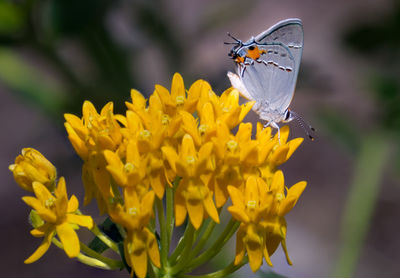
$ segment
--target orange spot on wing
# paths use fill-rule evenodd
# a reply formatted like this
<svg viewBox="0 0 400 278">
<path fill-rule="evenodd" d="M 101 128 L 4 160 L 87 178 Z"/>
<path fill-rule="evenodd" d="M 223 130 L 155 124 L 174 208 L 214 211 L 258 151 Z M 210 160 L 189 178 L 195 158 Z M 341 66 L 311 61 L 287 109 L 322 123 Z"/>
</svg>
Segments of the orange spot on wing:
<svg viewBox="0 0 400 278">
<path fill-rule="evenodd" d="M 264 54 L 262 53 L 266 51 L 265 50 L 261 50 L 256 46 L 255 46 L 251 49 L 249 48 L 247 52 L 246 56 L 254 60 L 256 60 L 260 58 L 261 54 Z"/>
<path fill-rule="evenodd" d="M 244 63 L 245 58 L 240 56 L 238 56 L 235 60 L 236 63 L 240 64 Z"/>
</svg>

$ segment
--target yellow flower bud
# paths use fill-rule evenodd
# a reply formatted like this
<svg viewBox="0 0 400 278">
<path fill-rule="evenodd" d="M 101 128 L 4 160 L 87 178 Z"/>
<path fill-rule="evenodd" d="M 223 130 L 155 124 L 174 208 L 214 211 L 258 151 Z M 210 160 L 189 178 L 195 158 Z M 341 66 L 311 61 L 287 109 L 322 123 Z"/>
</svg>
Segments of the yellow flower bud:
<svg viewBox="0 0 400 278">
<path fill-rule="evenodd" d="M 33 192 L 32 183 L 36 181 L 41 183 L 47 187 L 47 188 L 51 189 L 55 186 L 56 174 L 56 169 L 53 164 L 49 161 L 38 151 L 32 148 L 24 148 L 21 153 L 16 159 L 14 164 L 10 165 L 9 168 L 13 173 L 15 181 L 25 190 Z"/>
</svg>

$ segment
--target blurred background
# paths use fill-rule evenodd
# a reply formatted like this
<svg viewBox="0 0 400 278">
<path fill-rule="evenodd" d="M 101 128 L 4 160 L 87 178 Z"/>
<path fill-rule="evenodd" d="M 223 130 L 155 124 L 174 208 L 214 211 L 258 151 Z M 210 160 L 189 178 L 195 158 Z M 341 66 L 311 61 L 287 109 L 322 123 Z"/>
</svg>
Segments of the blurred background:
<svg viewBox="0 0 400 278">
<path fill-rule="evenodd" d="M 0 163 L 2 227 L 1 236 L 3 245 L 0 263 L 3 277 L 128 277 L 127 272 L 109 272 L 88 267 L 66 257 L 64 253 L 53 246 L 43 258 L 30 266 L 22 263 L 42 241 L 29 235 L 28 208 L 20 198 L 26 193 L 16 185 L 8 168 L 23 147 L 35 147 L 56 165 L 59 175 L 66 176 L 69 194 L 77 194 L 82 204 L 83 192 L 80 179 L 81 163 L 67 140 L 63 125 L 63 112 L 80 114 L 83 100 L 90 100 L 99 108 L 109 101 L 114 101 L 117 112 L 124 112 L 124 101 L 129 100 L 130 88 L 136 88 L 148 97 L 157 83 L 169 88 L 173 73 L 181 72 L 187 88 L 197 79 L 206 79 L 216 92 L 221 92 L 230 86 L 225 72 L 234 70 L 233 62 L 227 57 L 229 46 L 223 45 L 227 31 L 244 40 L 261 32 L 280 20 L 292 17 L 302 18 L 305 34 L 305 47 L 292 108 L 317 129 L 317 139 L 313 142 L 307 139 L 283 168 L 287 187 L 301 180 L 308 180 L 308 186 L 295 208 L 287 217 L 288 227 L 287 244 L 294 266 L 287 266 L 281 248 L 272 257 L 274 275 L 264 263 L 261 273 L 253 274 L 247 266 L 231 277 L 400 277 L 400 186 L 399 182 L 400 172 L 400 1 L 387 0 L 285 1 L 237 0 L 145 0 L 139 1 L 117 0 L 20 0 L 10 1 L 0 0 L 0 114 L 1 132 Z M 233 248 L 203 272 L 213 271 L 220 264 L 225 267 L 233 258 Z M 304 137 L 303 131 L 292 123 L 292 135 Z M 82 209 L 90 213 L 97 213 L 94 206 Z"/>
</svg>

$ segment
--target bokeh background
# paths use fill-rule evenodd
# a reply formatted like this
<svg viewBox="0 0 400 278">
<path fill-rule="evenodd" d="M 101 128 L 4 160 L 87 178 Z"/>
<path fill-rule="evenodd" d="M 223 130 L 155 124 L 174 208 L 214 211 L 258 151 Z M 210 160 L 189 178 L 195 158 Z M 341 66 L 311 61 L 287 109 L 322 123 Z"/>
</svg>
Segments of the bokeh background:
<svg viewBox="0 0 400 278">
<path fill-rule="evenodd" d="M 244 40 L 259 33 L 278 21 L 286 18 L 297 17 L 302 19 L 305 32 L 305 45 L 296 92 L 292 107 L 317 129 L 317 139 L 313 142 L 306 140 L 283 169 L 288 186 L 305 179 L 309 184 L 295 208 L 288 216 L 288 250 L 294 265 L 288 266 L 280 248 L 272 258 L 274 274 L 264 265 L 260 273 L 253 275 L 247 266 L 232 277 L 340 277 L 400 277 L 400 183 L 399 134 L 400 128 L 400 1 L 386 0 L 285 1 L 229 0 L 145 0 L 139 1 L 117 0 L 20 0 L 10 1 L 0 0 L 0 153 L 0 178 L 2 182 L 0 198 L 2 248 L 0 261 L 2 277 L 128 277 L 127 272 L 111 272 L 90 268 L 66 257 L 64 253 L 53 246 L 42 259 L 30 266 L 22 263 L 41 243 L 29 234 L 28 208 L 20 198 L 26 193 L 17 186 L 7 168 L 24 147 L 33 147 L 39 150 L 55 164 L 60 175 L 66 176 L 69 192 L 78 195 L 82 203 L 83 192 L 80 179 L 80 162 L 67 140 L 63 125 L 63 112 L 80 114 L 82 102 L 88 98 L 99 108 L 109 101 L 114 101 L 117 112 L 122 112 L 131 88 L 136 88 L 146 95 L 152 94 L 155 83 L 169 88 L 173 73 L 181 72 L 187 89 L 193 81 L 202 78 L 208 81 L 217 93 L 231 86 L 225 73 L 235 67 L 227 55 L 230 47 L 223 45 L 227 31 Z M 232 247 L 215 264 L 204 268 L 205 272 L 229 263 L 234 256 Z M 291 124 L 293 136 L 305 136 L 301 128 Z M 83 211 L 96 213 L 96 209 L 90 206 Z"/>
</svg>

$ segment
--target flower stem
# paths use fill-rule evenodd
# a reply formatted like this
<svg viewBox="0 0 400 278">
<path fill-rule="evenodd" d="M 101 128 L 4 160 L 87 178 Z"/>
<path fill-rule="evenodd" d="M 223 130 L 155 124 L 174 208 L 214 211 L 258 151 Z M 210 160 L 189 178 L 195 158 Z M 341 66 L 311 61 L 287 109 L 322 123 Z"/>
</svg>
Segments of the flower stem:
<svg viewBox="0 0 400 278">
<path fill-rule="evenodd" d="M 191 264 L 185 269 L 185 272 L 188 272 L 200 265 L 201 265 L 210 260 L 216 255 L 217 255 L 226 243 L 236 231 L 238 228 L 240 224 L 241 223 L 234 220 L 232 218 L 220 236 L 214 243 L 214 244 L 203 253 L 196 258 L 192 260 Z"/>
<path fill-rule="evenodd" d="M 203 275 L 178 275 L 179 278 L 221 278 L 226 276 L 234 272 L 239 269 L 248 262 L 248 258 L 246 256 L 246 258 L 242 260 L 242 262 L 237 265 L 234 265 L 234 262 L 233 262 L 229 265 L 223 269 L 215 272 Z"/>
<path fill-rule="evenodd" d="M 164 211 L 163 202 L 157 198 L 156 199 L 156 203 L 158 214 L 159 224 L 160 228 L 161 246 L 161 258 L 162 268 L 164 268 L 168 267 L 168 263 L 167 259 L 169 248 L 168 236 L 167 231 L 167 226 L 166 221 L 164 215 Z"/>
<path fill-rule="evenodd" d="M 169 259 L 169 261 L 171 264 L 175 264 L 178 257 L 182 252 L 185 246 L 186 246 L 189 239 L 189 235 L 188 235 L 190 230 L 187 227 L 183 235 L 180 239 L 177 246 L 173 252 Z"/>
<path fill-rule="evenodd" d="M 148 264 L 147 268 L 148 270 L 147 272 L 149 277 L 152 278 L 157 278 L 157 277 L 154 271 L 153 266 L 149 260 L 147 263 Z"/>
<path fill-rule="evenodd" d="M 202 249 L 207 242 L 216 225 L 216 221 L 215 223 L 212 219 L 208 224 L 204 232 L 201 236 L 198 242 L 195 247 L 192 251 L 190 255 L 190 260 L 192 260 Z M 220 209 L 219 207 L 218 212 L 220 215 L 221 208 Z"/>
<path fill-rule="evenodd" d="M 99 229 L 97 225 L 94 225 L 94 226 L 90 231 L 97 237 L 105 244 L 114 251 L 118 253 L 119 253 L 119 250 L 117 244 L 106 235 L 102 233 L 100 229 Z"/>
<path fill-rule="evenodd" d="M 192 224 L 189 222 L 186 228 L 187 232 L 185 230 L 184 237 L 182 240 L 183 244 L 182 245 L 184 246 L 183 250 L 180 254 L 178 262 L 173 266 L 171 270 L 171 274 L 174 275 L 178 273 L 184 269 L 189 261 L 190 256 L 189 255 L 191 251 L 193 243 L 195 230 Z"/>
<path fill-rule="evenodd" d="M 80 242 L 80 246 L 81 250 L 82 251 L 91 257 L 98 260 L 103 262 L 107 264 L 112 269 L 122 269 L 124 266 L 122 261 L 114 260 L 103 256 L 90 248 L 86 245 L 84 243 Z"/>
<path fill-rule="evenodd" d="M 103 256 L 88 247 L 84 244 L 80 242 L 80 246 L 82 251 L 89 255 L 90 256 L 87 256 L 81 253 L 80 252 L 76 258 L 82 263 L 91 266 L 103 269 L 108 270 L 122 269 L 124 266 L 122 262 L 123 261 L 117 261 Z M 52 241 L 55 245 L 61 249 L 64 249 L 62 243 L 54 237 Z"/>
<path fill-rule="evenodd" d="M 101 232 L 101 231 L 95 223 L 93 227 L 90 231 L 97 237 L 105 244 L 114 251 L 118 253 L 119 255 L 119 250 L 117 244 L 111 239 L 106 235 Z M 78 208 L 77 213 L 77 214 L 82 215 L 81 211 Z"/>
<path fill-rule="evenodd" d="M 168 244 L 168 248 L 171 242 L 173 232 L 174 224 L 173 208 L 174 206 L 173 189 L 168 186 L 166 188 L 166 224 L 167 228 Z"/>
</svg>

